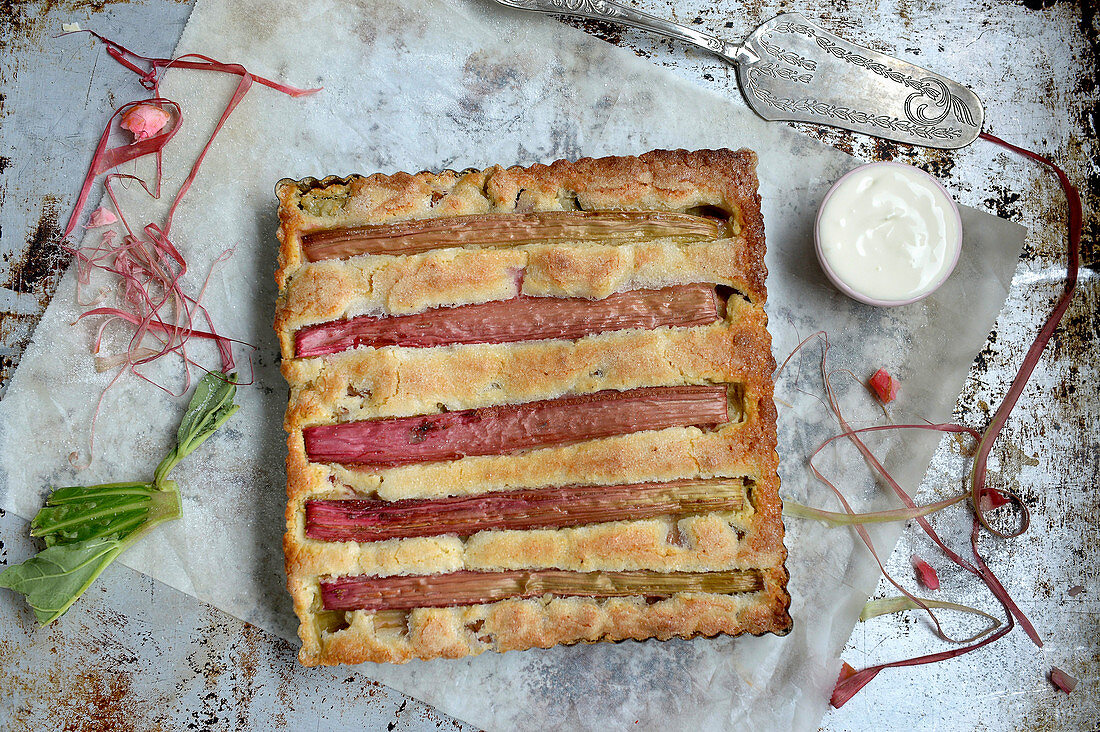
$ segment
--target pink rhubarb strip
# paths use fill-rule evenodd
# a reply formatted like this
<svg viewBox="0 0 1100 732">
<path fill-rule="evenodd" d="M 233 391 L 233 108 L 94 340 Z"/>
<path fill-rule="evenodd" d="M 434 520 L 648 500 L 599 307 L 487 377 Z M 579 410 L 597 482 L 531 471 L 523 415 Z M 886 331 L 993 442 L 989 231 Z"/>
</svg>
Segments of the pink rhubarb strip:
<svg viewBox="0 0 1100 732">
<path fill-rule="evenodd" d="M 310 461 L 379 467 L 391 467 L 423 462 L 456 460 L 466 456 L 497 455 L 530 448 L 551 446 L 642 431 L 688 426 L 713 427 L 728 421 L 726 386 L 678 386 L 674 387 L 648 387 L 624 391 L 606 391 L 514 405 L 504 405 L 421 416 L 384 419 L 307 427 L 303 432 L 306 452 Z"/>
<path fill-rule="evenodd" d="M 306 536 L 314 540 L 367 542 L 391 539 L 456 534 L 463 538 L 484 530 L 524 530 L 561 527 L 622 520 L 637 520 L 666 515 L 676 516 L 740 510 L 744 504 L 746 487 L 742 478 L 719 478 L 622 485 L 593 485 L 521 490 L 471 496 L 390 501 L 357 499 L 313 500 L 306 501 Z"/>
<path fill-rule="evenodd" d="M 313 232 L 301 236 L 301 245 L 306 259 L 310 261 L 349 257 L 366 254 L 408 255 L 446 247 L 514 245 L 549 240 L 588 240 L 592 239 L 643 240 L 665 237 L 677 237 L 697 240 L 721 238 L 727 231 L 726 221 L 681 213 L 661 212 L 616 211 L 612 212 L 560 212 L 485 214 L 406 221 L 389 224 L 378 224 Z"/>
<path fill-rule="evenodd" d="M 410 315 L 387 317 L 363 316 L 305 327 L 295 333 L 296 357 L 313 357 L 340 352 L 360 346 L 376 347 L 395 346 L 423 348 L 455 344 L 500 343 L 550 339 L 575 339 L 602 332 L 637 328 L 649 330 L 664 326 L 691 327 L 710 324 L 719 319 L 719 302 L 713 286 L 705 284 L 690 284 L 655 290 L 639 290 L 617 293 L 601 300 L 521 296 L 510 299 L 434 310 Z"/>
<path fill-rule="evenodd" d="M 590 572 L 575 572 L 559 570 L 517 570 L 490 572 L 464 570 L 440 575 L 378 577 L 362 575 L 323 580 L 320 584 L 324 610 L 363 610 L 375 612 L 391 610 L 409 610 L 422 607 L 447 607 L 484 604 L 511 598 L 533 598 L 545 595 L 607 598 L 629 596 L 664 598 L 682 592 L 728 594 L 763 590 L 762 576 L 758 569 L 715 572 L 692 572 L 662 573 L 648 570 L 621 572 L 602 571 Z"/>
</svg>

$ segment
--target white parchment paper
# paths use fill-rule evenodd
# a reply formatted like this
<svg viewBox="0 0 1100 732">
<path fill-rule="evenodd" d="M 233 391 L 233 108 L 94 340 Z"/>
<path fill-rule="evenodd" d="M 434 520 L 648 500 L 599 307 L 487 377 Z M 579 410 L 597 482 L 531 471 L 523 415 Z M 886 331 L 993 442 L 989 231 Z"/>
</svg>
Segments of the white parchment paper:
<svg viewBox="0 0 1100 732">
<path fill-rule="evenodd" d="M 121 558 L 128 565 L 283 637 L 295 638 L 296 624 L 283 584 L 284 435 L 280 426 L 286 398 L 272 327 L 276 215 L 272 186 L 282 177 L 470 167 L 639 152 L 655 148 L 750 147 L 757 150 L 767 232 L 771 326 L 780 362 L 806 334 L 825 329 L 832 337 L 834 366 L 863 377 L 883 365 L 903 381 L 893 420 L 947 420 L 969 367 L 1004 300 L 1023 238 L 1023 228 L 965 208 L 963 257 L 949 284 L 924 302 L 890 311 L 858 305 L 827 285 L 812 253 L 813 212 L 828 185 L 857 161 L 753 115 L 742 103 L 705 92 L 625 52 L 540 16 L 507 11 L 477 0 L 355 3 L 351 0 L 198 2 L 177 52 L 200 52 L 305 86 L 325 86 L 317 96 L 294 100 L 256 86 L 228 122 L 177 218 L 173 237 L 193 265 L 188 284 L 197 289 L 211 263 L 228 247 L 236 253 L 215 271 L 204 300 L 223 333 L 251 343 L 255 385 L 239 389 L 240 411 L 217 436 L 175 471 L 184 493 L 184 518 L 157 531 Z M 746 724 L 751 729 L 815 729 L 837 674 L 837 657 L 879 572 L 848 532 L 788 519 L 787 536 L 795 628 L 790 636 L 596 645 L 494 654 L 464 660 L 363 667 L 370 676 L 482 727 L 616 728 L 631 725 L 697 729 Z M 38 510 L 49 485 L 132 479 L 149 474 L 170 444 L 185 403 L 133 377 L 109 391 L 99 421 L 94 464 L 76 474 L 66 456 L 85 445 L 95 403 L 111 375 L 95 373 L 89 349 L 94 323 L 71 325 L 78 314 L 71 271 L 49 306 L 0 406 L 0 505 L 28 518 Z M 806 456 L 837 429 L 820 401 L 819 353 L 794 361 L 777 385 L 784 494 L 806 503 L 836 508 L 806 471 Z M 161 90 L 185 109 L 185 126 L 165 152 L 166 190 L 174 191 L 212 128 L 237 79 L 173 70 Z M 937 441 L 906 436 L 875 441 L 902 483 L 916 488 Z M 860 506 L 889 504 L 863 474 L 859 459 L 841 449 L 822 456 Z M 884 419 L 855 380 L 840 374 L 835 379 L 849 417 L 859 425 Z M 163 208 L 132 191 L 123 198 L 133 223 L 156 220 Z M 160 383 L 181 387 L 178 365 L 164 363 L 149 371 Z M 877 533 L 883 553 L 892 547 L 898 528 Z M 214 356 L 199 343 L 190 353 L 213 366 Z"/>
</svg>

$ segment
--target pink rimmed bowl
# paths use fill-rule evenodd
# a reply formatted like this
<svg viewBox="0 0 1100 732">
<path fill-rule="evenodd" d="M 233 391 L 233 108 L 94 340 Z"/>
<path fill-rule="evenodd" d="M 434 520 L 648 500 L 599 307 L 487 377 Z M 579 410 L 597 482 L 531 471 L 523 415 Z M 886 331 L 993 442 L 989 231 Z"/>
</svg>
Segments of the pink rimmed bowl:
<svg viewBox="0 0 1100 732">
<path fill-rule="evenodd" d="M 880 307 L 892 307 L 910 304 L 926 298 L 938 289 L 949 277 L 957 264 L 961 252 L 962 234 L 961 216 L 957 205 L 946 189 L 937 179 L 916 167 L 892 162 L 877 162 L 856 167 L 837 180 L 825 195 L 818 210 L 814 228 L 815 248 L 818 259 L 827 277 L 837 289 L 857 301 Z M 831 263 L 823 248 L 822 239 L 822 225 L 828 205 L 838 190 L 854 177 L 871 170 L 891 167 L 904 169 L 931 183 L 942 195 L 942 203 L 954 219 L 956 236 L 945 244 L 953 249 L 945 261 L 946 265 L 933 281 L 921 292 L 913 296 L 890 299 L 871 295 L 841 277 Z"/>
</svg>

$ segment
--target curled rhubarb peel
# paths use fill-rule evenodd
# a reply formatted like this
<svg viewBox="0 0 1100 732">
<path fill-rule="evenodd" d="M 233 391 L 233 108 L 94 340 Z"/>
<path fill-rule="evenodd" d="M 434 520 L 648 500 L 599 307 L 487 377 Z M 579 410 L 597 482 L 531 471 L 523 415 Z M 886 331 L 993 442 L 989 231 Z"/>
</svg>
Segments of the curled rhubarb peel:
<svg viewBox="0 0 1100 732">
<path fill-rule="evenodd" d="M 877 616 L 907 611 L 922 607 L 909 598 L 904 596 L 884 598 L 867 602 L 860 614 L 859 621 L 864 622 Z M 984 617 L 989 621 L 989 625 L 963 642 L 967 643 L 975 641 L 1003 625 L 999 619 L 979 609 L 964 605 L 925 598 L 921 598 L 921 602 L 925 607 L 952 610 Z"/>
<path fill-rule="evenodd" d="M 860 515 L 853 509 L 839 489 L 821 473 L 815 462 L 815 458 L 829 444 L 843 438 L 859 440 L 858 435 L 863 433 L 906 428 L 948 432 L 974 432 L 969 428 L 952 425 L 911 425 L 899 426 L 891 425 L 851 430 L 841 418 L 845 432 L 832 438 L 818 448 L 810 458 L 809 465 L 815 478 L 831 489 L 840 502 L 845 512 L 854 516 Z M 862 522 L 853 522 L 849 525 L 857 534 L 868 549 L 886 580 L 906 597 L 927 613 L 935 628 L 936 634 L 942 639 L 949 642 L 962 643 L 967 639 L 958 639 L 947 634 L 932 609 L 895 579 L 888 572 Z M 919 507 L 909 501 L 907 507 L 918 521 L 925 521 L 922 515 L 923 507 Z M 831 385 L 825 373 L 827 393 L 831 396 Z M 830 397 L 830 404 L 836 404 Z"/>
<path fill-rule="evenodd" d="M 1044 165 L 1055 173 L 1066 196 L 1068 209 L 1067 253 L 1067 276 L 1062 294 L 1022 360 L 1020 367 L 982 436 L 972 466 L 970 480 L 971 500 L 977 524 L 999 538 L 1013 538 L 1025 532 L 1029 524 L 1025 505 L 1018 497 L 1010 495 L 1025 513 L 1020 526 L 1016 531 L 1008 533 L 993 528 L 987 521 L 982 499 L 986 488 L 988 457 L 996 440 L 1040 359 L 1042 353 L 1068 308 L 1076 287 L 1080 262 L 1080 240 L 1083 219 L 1081 199 L 1078 191 L 1061 168 L 1044 156 L 1017 146 L 984 132 L 980 136 L 984 139 Z M 1037 646 L 1043 646 L 1038 633 L 1012 600 L 997 577 L 990 571 L 977 551 L 977 532 L 972 533 L 972 547 L 977 569 L 961 561 L 940 542 L 925 519 L 921 518 L 917 520 L 933 540 L 957 563 L 982 577 L 1009 612 L 1015 616 L 1025 631 Z M 886 478 L 896 492 L 905 493 L 891 479 Z M 876 460 L 876 472 L 884 473 Z"/>
<path fill-rule="evenodd" d="M 128 102 L 117 109 L 109 120 L 94 151 L 91 164 L 83 182 L 72 212 L 62 235 L 63 240 L 67 240 L 79 224 L 79 217 L 85 207 L 96 177 L 126 162 L 151 154 L 159 154 L 164 145 L 177 133 L 182 119 L 182 112 L 178 104 L 170 100 L 156 97 L 145 100 Z M 142 104 L 153 104 L 161 108 L 171 109 L 172 121 L 157 134 L 145 139 L 111 148 L 109 143 L 114 121 L 130 110 Z M 154 197 L 159 197 L 160 174 L 155 177 L 155 194 L 145 187 Z"/>
<path fill-rule="evenodd" d="M 981 504 L 981 495 L 986 486 L 988 457 L 996 440 L 1031 376 L 1046 346 L 1068 308 L 1077 284 L 1080 262 L 1080 241 L 1083 220 L 1082 205 L 1079 192 L 1062 169 L 1046 157 L 1007 142 L 982 131 L 981 138 L 1042 164 L 1055 173 L 1066 196 L 1068 209 L 1067 260 L 1067 275 L 1062 294 L 1023 359 L 1019 369 L 983 435 L 973 462 L 970 481 L 975 512 L 983 528 L 1001 538 L 1013 538 L 1023 533 L 1027 527 L 1026 517 L 1020 528 L 1011 533 L 1004 533 L 989 525 Z M 1022 501 L 1016 505 L 1024 507 Z"/>
<path fill-rule="evenodd" d="M 849 524 L 867 547 L 888 582 L 895 586 L 912 606 L 924 610 L 934 624 L 938 636 L 947 641 L 968 645 L 942 652 L 870 667 L 843 677 L 836 686 L 831 701 L 837 707 L 842 705 L 885 668 L 933 663 L 962 655 L 993 642 L 1010 632 L 1018 619 L 1036 643 L 1042 645 L 1033 628 L 981 557 L 977 547 L 981 525 L 975 513 L 970 539 L 974 561 L 973 565 L 947 546 L 924 517 L 928 512 L 914 503 L 911 498 L 889 474 L 859 436 L 871 432 L 916 429 L 968 434 L 977 441 L 981 433 L 970 427 L 948 424 L 889 425 L 852 429 L 844 418 L 834 392 L 827 364 L 829 341 L 825 332 L 818 332 L 801 341 L 795 351 L 799 351 L 815 338 L 821 338 L 822 350 L 820 365 L 828 406 L 841 426 L 842 432 L 826 441 L 810 456 L 809 465 L 814 476 L 833 491 L 846 513 L 854 517 Z M 826 446 L 841 439 L 850 440 L 857 448 L 870 468 L 894 490 L 918 523 L 943 552 L 957 564 L 983 581 L 1005 609 L 1009 623 L 984 637 L 988 629 L 966 639 L 955 639 L 945 633 L 930 605 L 907 590 L 887 572 L 863 524 L 868 522 L 854 519 L 861 515 L 854 511 L 840 490 L 822 474 L 815 464 L 815 459 Z M 783 370 L 793 357 L 793 352 L 783 363 L 777 373 Z"/>
<path fill-rule="evenodd" d="M 962 502 L 968 497 L 969 493 L 963 493 L 955 496 L 911 509 L 907 508 L 857 513 L 837 512 L 824 510 L 803 505 L 789 499 L 783 500 L 783 511 L 784 515 L 817 520 L 833 526 L 848 526 L 856 524 L 881 523 L 910 520 L 919 516 L 926 516 Z"/>
<path fill-rule="evenodd" d="M 63 231 L 63 245 L 73 254 L 77 273 L 77 301 L 83 305 L 98 305 L 110 292 L 105 287 L 89 301 L 81 299 L 81 289 L 89 283 L 91 270 L 98 269 L 119 278 L 122 292 L 117 307 L 96 308 L 80 316 L 105 316 L 94 345 L 97 368 L 120 368 L 106 389 L 110 389 L 124 371 L 132 373 L 173 395 L 172 391 L 142 374 L 138 367 L 171 353 L 181 356 L 186 379 L 180 394 L 187 392 L 191 383 L 190 365 L 198 365 L 186 352 L 186 343 L 193 334 L 214 341 L 225 374 L 235 367 L 232 344 L 240 342 L 219 335 L 207 310 L 200 304 L 201 296 L 189 296 L 180 285 L 188 264 L 170 239 L 174 214 L 190 188 L 215 137 L 254 81 L 295 97 L 317 91 L 299 89 L 257 77 L 238 64 L 227 64 L 195 53 L 172 59 L 143 57 L 93 32 L 88 32 L 104 44 L 112 58 L 140 76 L 141 85 L 153 93 L 150 98 L 128 102 L 114 112 L 101 134 L 72 212 Z M 162 150 L 180 128 L 183 117 L 180 105 L 159 95 L 159 83 L 164 70 L 171 67 L 215 71 L 240 76 L 240 80 L 215 127 L 179 189 L 162 224 L 150 223 L 134 231 L 114 196 L 114 181 L 136 182 L 153 198 L 160 198 L 162 178 Z M 121 238 L 113 228 L 104 232 L 98 245 L 77 247 L 66 244 L 75 231 L 97 177 L 105 173 L 104 185 L 117 217 L 126 234 Z M 124 321 L 134 330 L 126 353 L 103 357 L 98 353 L 105 326 Z M 113 172 L 120 164 L 153 154 L 156 171 L 151 183 L 135 176 Z M 138 138 L 125 145 L 111 147 L 109 141 L 117 119 Z M 95 426 L 103 400 L 101 395 L 92 418 L 89 439 L 89 463 L 95 441 Z M 137 113 L 156 118 L 153 124 L 132 124 Z M 105 216 L 94 214 L 88 225 L 97 226 L 107 222 Z M 196 316 L 206 322 L 205 330 L 194 326 Z M 228 255 L 230 250 L 218 257 L 211 270 Z M 75 459 L 75 451 L 70 458 L 74 465 L 88 464 Z"/>
<path fill-rule="evenodd" d="M 976 643 L 949 650 L 869 667 L 861 670 L 837 683 L 829 702 L 838 709 L 868 683 L 876 677 L 879 672 L 887 668 L 921 665 L 948 660 L 976 650 L 997 641 L 1009 633 L 1014 628 L 1016 616 L 1010 610 L 1007 614 L 1007 624 Z M 977 551 L 977 541 L 981 526 L 976 517 L 972 525 L 971 544 L 977 561 L 984 566 Z M 1008 611 L 1002 595 L 997 596 Z"/>
<path fill-rule="evenodd" d="M 875 666 L 860 671 L 842 684 L 852 692 L 847 695 L 834 693 L 834 706 L 839 706 L 880 671 L 893 666 L 918 665 L 952 658 L 980 647 L 1000 637 L 1014 626 L 1013 619 L 1017 620 L 1037 645 L 1041 646 L 1042 642 L 1034 628 L 980 556 L 977 546 L 980 526 L 976 512 L 971 537 L 971 547 L 975 562 L 971 564 L 943 542 L 926 518 L 918 516 L 915 520 L 938 547 L 960 567 L 980 578 L 1004 607 L 1010 621 L 1006 626 L 975 644 L 943 652 Z M 916 505 L 908 494 L 885 469 L 859 436 L 862 430 L 853 430 L 844 418 L 833 390 L 825 364 L 828 348 L 828 339 L 824 338 L 822 368 L 827 400 L 843 431 L 842 436 L 849 439 L 875 473 L 890 486 L 907 507 L 914 509 Z M 921 600 L 909 592 L 887 573 L 865 529 L 858 525 L 854 528 L 875 557 L 886 578 L 905 595 L 922 606 Z M 854 512 L 838 489 L 821 474 L 811 460 L 811 469 L 816 477 L 831 488 L 841 501 L 846 511 Z M 929 607 L 924 606 L 936 626 L 938 635 L 950 641 Z"/>
<path fill-rule="evenodd" d="M 1017 620 L 1035 643 L 1041 647 L 1042 642 L 1034 628 L 984 561 L 978 550 L 978 540 L 982 524 L 975 510 L 970 540 L 974 563 L 970 563 L 946 545 L 923 516 L 913 516 L 919 525 L 940 549 L 959 566 L 980 578 L 1003 606 L 1008 616 L 1008 623 L 979 641 L 963 647 L 874 666 L 861 670 L 837 684 L 831 699 L 832 706 L 840 707 L 885 668 L 919 665 L 947 660 L 980 648 L 999 639 L 1010 632 Z M 885 469 L 858 435 L 862 433 L 900 428 L 892 425 L 852 430 L 840 411 L 826 366 L 828 339 L 823 335 L 822 373 L 828 402 L 843 431 L 822 445 L 810 459 L 811 469 L 817 479 L 830 487 L 841 502 L 846 512 L 855 513 L 842 494 L 814 465 L 813 459 L 827 444 L 841 438 L 847 438 L 855 445 L 865 460 L 878 476 L 888 484 L 908 508 L 914 510 L 918 508 L 911 498 Z M 858 524 L 853 527 L 876 560 L 886 579 L 932 618 L 939 636 L 947 640 L 952 640 L 943 630 L 929 606 L 904 588 L 887 573 L 865 529 Z M 903 428 L 933 429 L 948 432 L 966 432 L 975 435 L 975 430 L 954 425 L 910 425 Z"/>
<path fill-rule="evenodd" d="M 928 664 L 949 660 L 973 651 L 995 642 L 1009 633 L 1014 627 L 1013 617 L 1009 614 L 1008 623 L 976 643 L 962 647 L 936 653 L 870 667 L 860 670 L 838 682 L 830 698 L 830 704 L 835 708 L 840 708 L 884 669 Z"/>
<path fill-rule="evenodd" d="M 240 80 L 215 127 L 173 200 L 163 225 L 149 224 L 144 229 L 157 253 L 170 256 L 180 269 L 174 274 L 163 273 L 164 283 L 173 294 L 167 299 L 184 308 L 184 316 L 190 320 L 190 310 L 197 306 L 197 300 L 184 297 L 178 286 L 179 280 L 186 271 L 186 263 L 169 239 L 175 213 L 194 180 L 205 157 L 226 120 L 255 81 L 293 97 L 314 93 L 320 89 L 300 89 L 252 75 L 242 65 L 222 62 L 200 54 L 190 54 L 174 59 L 144 57 L 94 32 L 82 30 L 104 43 L 109 54 L 124 66 L 138 74 L 144 87 L 154 92 L 153 98 L 125 103 L 112 115 L 102 134 L 72 213 L 63 232 L 63 239 L 68 239 L 76 227 L 96 177 L 117 167 L 123 163 L 152 154 L 157 156 L 157 172 L 152 186 L 134 176 L 114 176 L 121 179 L 138 181 L 151 197 L 159 198 L 162 177 L 161 164 L 161 151 L 177 132 L 182 121 L 182 111 L 177 103 L 159 96 L 158 89 L 163 70 L 171 67 L 222 72 L 241 76 Z M 168 123 L 157 133 L 129 144 L 109 147 L 109 139 L 115 120 L 124 117 L 140 107 L 152 107 L 165 113 L 169 118 Z M 227 340 L 216 339 L 223 362 L 223 371 L 228 372 L 234 365 Z M 87 280 L 88 257 L 78 249 L 73 251 L 82 267 L 81 278 Z M 112 193 L 111 197 L 130 237 L 137 236 L 125 221 Z M 144 285 L 135 278 L 127 282 L 127 288 Z M 97 263 L 104 269 L 111 270 L 111 266 L 102 264 L 108 257 L 101 257 Z M 155 266 L 156 255 L 148 260 Z"/>
<path fill-rule="evenodd" d="M 159 84 L 162 71 L 170 67 L 174 67 L 199 70 L 209 70 L 240 75 L 249 75 L 258 83 L 292 97 L 297 97 L 313 94 L 322 90 L 321 88 L 304 89 L 284 84 L 256 75 L 251 75 L 242 65 L 221 62 L 201 54 L 185 54 L 175 58 L 146 57 L 131 51 L 125 47 L 91 30 L 80 29 L 70 32 L 62 33 L 57 37 L 63 37 L 75 33 L 88 33 L 104 44 L 109 55 L 121 64 L 139 76 L 142 86 L 153 91 Z M 147 64 L 149 68 L 143 68 L 138 64 Z"/>
<path fill-rule="evenodd" d="M 108 316 L 100 325 L 93 352 L 98 353 L 103 331 L 112 321 L 121 320 L 135 327 L 124 362 L 131 372 L 145 379 L 136 367 L 172 352 L 177 353 L 189 364 L 194 363 L 186 356 L 185 345 L 191 334 L 214 340 L 223 361 L 223 368 L 234 364 L 230 343 L 237 342 L 212 331 L 203 331 L 194 326 L 193 319 L 197 313 L 212 327 L 211 319 L 198 299 L 184 294 L 179 283 L 187 268 L 182 256 L 153 224 L 145 228 L 145 238 L 127 234 L 117 245 L 112 237 L 108 246 L 82 248 L 76 252 L 79 278 L 87 281 L 88 271 L 93 268 L 103 269 L 120 278 L 122 288 L 120 307 L 99 307 L 83 312 L 78 320 L 91 316 Z M 154 335 L 160 347 L 152 349 L 146 347 L 146 335 Z M 111 174 L 106 181 L 108 194 L 114 202 L 113 180 L 116 176 Z M 123 215 L 120 219 L 128 232 L 129 225 Z M 166 391 L 165 387 L 146 379 Z"/>
</svg>

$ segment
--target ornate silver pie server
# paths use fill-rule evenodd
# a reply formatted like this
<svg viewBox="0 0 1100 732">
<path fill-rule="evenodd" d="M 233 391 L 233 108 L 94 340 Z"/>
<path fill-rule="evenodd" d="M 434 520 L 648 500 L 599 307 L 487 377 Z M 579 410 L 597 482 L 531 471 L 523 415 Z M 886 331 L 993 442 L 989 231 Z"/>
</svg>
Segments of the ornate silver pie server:
<svg viewBox="0 0 1100 732">
<path fill-rule="evenodd" d="M 981 131 L 985 112 L 978 97 L 963 85 L 915 65 L 843 40 L 795 13 L 781 14 L 761 25 L 740 46 L 696 30 L 605 0 L 497 0 L 500 4 L 519 9 L 608 21 L 664 35 L 703 48 L 736 66 L 739 83 L 749 106 L 765 120 L 788 120 L 836 127 L 899 142 L 945 149 L 960 148 L 974 141 Z"/>
</svg>

